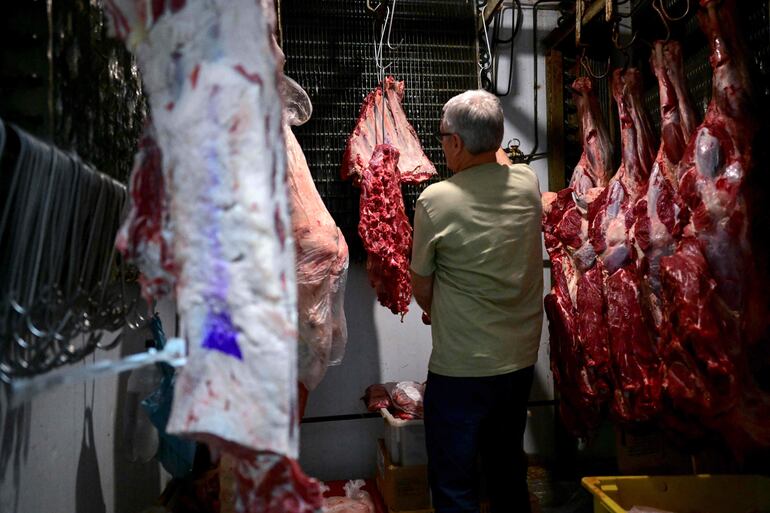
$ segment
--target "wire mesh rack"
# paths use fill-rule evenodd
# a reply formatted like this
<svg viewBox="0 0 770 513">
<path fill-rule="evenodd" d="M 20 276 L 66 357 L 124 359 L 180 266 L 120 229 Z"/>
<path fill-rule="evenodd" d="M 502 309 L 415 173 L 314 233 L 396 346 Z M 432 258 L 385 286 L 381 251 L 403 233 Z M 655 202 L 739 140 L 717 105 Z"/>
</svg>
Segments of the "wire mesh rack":
<svg viewBox="0 0 770 513">
<path fill-rule="evenodd" d="M 359 215 L 359 193 L 351 184 L 340 179 L 340 166 L 347 139 L 355 125 L 363 99 L 378 83 L 374 54 L 375 17 L 370 13 L 365 0 L 281 0 L 282 49 L 286 55 L 285 72 L 307 91 L 313 104 L 313 117 L 304 125 L 294 130 L 306 156 L 316 187 L 349 244 L 352 258 L 359 260 L 366 256 L 357 234 Z M 422 142 L 426 154 L 436 166 L 440 180 L 449 176 L 438 141 L 432 135 L 437 131 L 443 104 L 451 97 L 468 89 L 478 88 L 478 52 L 473 1 L 399 0 L 396 7 L 391 36 L 391 50 L 386 44 L 384 62 L 390 64 L 385 73 L 405 82 L 404 110 Z M 412 218 L 414 203 L 427 184 L 402 186 L 407 216 Z"/>
</svg>

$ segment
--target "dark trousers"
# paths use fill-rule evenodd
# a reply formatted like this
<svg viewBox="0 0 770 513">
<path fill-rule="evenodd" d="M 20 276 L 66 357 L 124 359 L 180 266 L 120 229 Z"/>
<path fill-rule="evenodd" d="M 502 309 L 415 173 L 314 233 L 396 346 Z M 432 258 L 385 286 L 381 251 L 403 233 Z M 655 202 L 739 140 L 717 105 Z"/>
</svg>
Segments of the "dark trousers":
<svg viewBox="0 0 770 513">
<path fill-rule="evenodd" d="M 510 373 L 488 377 L 448 377 L 429 372 L 424 397 L 424 413 L 429 477 L 435 513 L 479 513 L 479 455 L 481 460 L 481 472 L 485 478 L 492 513 L 530 513 L 529 495 L 526 481 L 527 463 L 523 447 L 523 436 L 526 424 L 527 404 L 533 379 L 534 366 Z"/>
</svg>

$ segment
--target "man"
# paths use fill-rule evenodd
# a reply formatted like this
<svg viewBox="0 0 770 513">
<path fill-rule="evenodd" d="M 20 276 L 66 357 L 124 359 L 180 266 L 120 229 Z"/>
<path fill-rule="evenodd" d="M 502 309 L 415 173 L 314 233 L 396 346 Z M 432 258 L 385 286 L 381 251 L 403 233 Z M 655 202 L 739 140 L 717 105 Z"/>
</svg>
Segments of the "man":
<svg viewBox="0 0 770 513">
<path fill-rule="evenodd" d="M 523 438 L 526 421 L 526 408 L 538 352 L 542 320 L 541 204 L 538 179 L 528 166 L 502 164 L 508 160 L 497 154 L 503 135 L 503 114 L 498 98 L 481 90 L 465 92 L 449 100 L 444 106 L 439 135 L 448 167 L 454 173 L 451 178 L 427 187 L 416 202 L 411 270 L 414 296 L 431 323 L 433 345 L 424 400 L 429 477 L 436 513 L 479 512 L 477 461 L 480 457 L 493 513 L 526 513 L 530 511 Z"/>
</svg>

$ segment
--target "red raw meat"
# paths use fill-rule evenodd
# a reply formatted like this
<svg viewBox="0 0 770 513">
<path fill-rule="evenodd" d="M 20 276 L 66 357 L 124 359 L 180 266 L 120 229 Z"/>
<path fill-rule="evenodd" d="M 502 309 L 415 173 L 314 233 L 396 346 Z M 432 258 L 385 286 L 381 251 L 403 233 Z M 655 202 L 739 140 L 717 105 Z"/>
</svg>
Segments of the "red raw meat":
<svg viewBox="0 0 770 513">
<path fill-rule="evenodd" d="M 667 395 L 675 406 L 685 412 L 697 414 L 703 419 L 717 415 L 734 406 L 739 394 L 732 361 L 741 350 L 737 347 L 730 348 L 733 341 L 727 338 L 721 325 L 715 299 L 716 282 L 711 278 L 709 268 L 698 241 L 689 236 L 681 242 L 675 254 L 661 258 L 661 273 L 664 308 L 668 322 L 666 333 L 672 347 L 667 343 L 663 348 L 665 386 Z"/>
<path fill-rule="evenodd" d="M 610 354 L 609 337 L 604 316 L 607 307 L 603 287 L 603 271 L 601 263 L 597 263 L 594 267 L 583 274 L 578 280 L 577 287 L 577 332 L 584 354 L 584 362 L 596 392 L 595 400 L 603 404 L 608 400 L 611 392 L 610 367 Z"/>
<path fill-rule="evenodd" d="M 423 405 L 424 385 L 413 381 L 398 382 L 393 389 L 392 395 L 392 401 L 397 418 L 407 419 L 422 418 L 424 412 Z"/>
<path fill-rule="evenodd" d="M 758 126 L 752 112 L 753 106 L 747 69 L 736 35 L 732 9 L 733 2 L 718 8 L 715 2 L 700 2 L 708 7 L 706 14 L 700 13 L 702 27 L 709 38 L 712 51 L 710 59 L 713 70 L 712 98 L 703 122 L 697 129 L 688 146 L 679 171 L 680 194 L 692 212 L 688 229 L 701 243 L 710 268 L 717 283 L 717 293 L 731 311 L 741 312 L 745 305 L 748 271 L 752 268 L 751 253 L 747 237 L 748 226 L 745 197 L 741 190 L 747 172 L 751 165 L 751 146 Z"/>
<path fill-rule="evenodd" d="M 560 394 L 560 412 L 566 427 L 577 436 L 589 436 L 597 429 L 601 420 L 601 404 L 596 399 L 596 395 L 585 366 L 582 361 L 580 348 L 576 333 L 574 304 L 570 296 L 568 281 L 575 272 L 570 258 L 563 251 L 551 253 L 553 285 L 552 292 L 547 295 L 544 301 L 545 310 L 549 320 L 549 331 L 551 367 L 555 382 Z"/>
<path fill-rule="evenodd" d="M 414 129 L 407 119 L 402 107 L 404 91 L 404 82 L 395 80 L 391 75 L 384 80 L 386 107 L 383 114 L 383 87 L 379 86 L 364 99 L 354 131 L 349 136 L 341 168 L 341 176 L 343 180 L 352 178 L 356 184 L 361 180 L 377 145 L 385 143 L 397 148 L 401 156 L 398 163 L 398 173 L 401 183 L 420 183 L 437 175 L 435 168 L 424 152 L 419 139 Z"/>
<path fill-rule="evenodd" d="M 688 213 L 677 192 L 677 168 L 685 150 L 686 145 L 695 128 L 695 116 L 687 92 L 680 43 L 657 41 L 651 57 L 651 65 L 658 79 L 660 95 L 661 127 L 661 142 L 645 193 L 637 202 L 635 209 L 635 223 L 631 231 L 637 262 L 644 291 L 643 296 L 649 313 L 651 329 L 660 332 L 663 315 L 661 311 L 659 265 L 662 257 L 672 254 L 681 235 Z"/>
<path fill-rule="evenodd" d="M 738 456 L 753 448 L 770 446 L 770 397 L 759 389 L 750 370 L 749 349 L 768 319 L 754 316 L 753 305 L 766 305 L 766 294 L 758 280 L 747 235 L 749 222 L 744 188 L 747 174 L 752 170 L 752 145 L 757 128 L 744 53 L 734 20 L 735 0 L 726 0 L 721 3 L 701 0 L 700 22 L 710 42 L 713 79 L 712 98 L 704 120 L 690 140 L 679 168 L 679 193 L 691 211 L 684 238 L 673 255 L 661 260 L 664 297 L 664 312 L 670 325 L 670 338 L 682 346 L 684 357 L 694 361 L 701 374 L 688 382 L 683 378 L 672 379 L 670 356 L 666 355 L 666 393 L 681 409 L 699 413 L 699 422 L 718 430 Z"/>
<path fill-rule="evenodd" d="M 648 178 L 655 157 L 652 132 L 641 102 L 641 76 L 638 70 L 632 68 L 625 71 L 617 69 L 613 75 L 613 96 L 618 106 L 621 129 L 621 164 L 619 169 L 602 193 L 589 207 L 589 237 L 598 257 L 603 263 L 607 273 L 611 275 L 631 260 L 629 231 L 634 219 L 633 207 L 638 197 L 645 192 Z"/>
<path fill-rule="evenodd" d="M 116 246 L 129 262 L 135 263 L 140 271 L 139 280 L 143 297 L 149 302 L 166 295 L 172 291 L 175 280 L 175 267 L 170 237 L 170 225 L 166 190 L 162 168 L 162 153 L 154 137 L 152 126 L 148 122 L 139 144 L 139 151 L 135 157 L 130 186 L 131 200 L 131 209 L 116 238 Z"/>
<path fill-rule="evenodd" d="M 613 96 L 618 106 L 621 129 L 622 162 L 618 171 L 601 194 L 589 207 L 589 237 L 605 274 L 604 283 L 604 296 L 606 300 L 606 320 L 609 337 L 614 396 L 612 410 L 616 418 L 622 422 L 647 421 L 654 418 L 659 409 L 661 382 L 656 348 L 646 328 L 636 267 L 632 260 L 629 232 L 634 220 L 634 206 L 640 194 L 644 194 L 654 155 L 652 132 L 641 102 L 641 77 L 638 69 L 615 70 L 613 77 Z"/>
<path fill-rule="evenodd" d="M 238 499 L 235 510 L 239 513 L 315 513 L 321 510 L 323 499 L 320 482 L 305 475 L 295 460 L 284 456 L 267 452 L 247 454 L 239 454 L 235 456 L 234 473 L 235 478 L 234 493 Z"/>
<path fill-rule="evenodd" d="M 643 318 L 638 281 L 634 264 L 630 264 L 609 276 L 605 282 L 605 290 L 607 309 L 607 318 L 614 382 L 614 400 L 612 405 L 613 413 L 619 421 L 625 422 L 646 421 L 654 419 L 660 408 L 661 377 L 659 371 L 659 360 L 654 342 L 649 335 Z"/>
<path fill-rule="evenodd" d="M 578 195 L 582 195 L 592 187 L 605 187 L 612 172 L 612 147 L 608 131 L 600 109 L 597 96 L 594 94 L 591 80 L 587 77 L 579 77 L 572 83 L 573 98 L 578 110 L 583 151 L 579 162 L 573 172 L 569 185 Z"/>
<path fill-rule="evenodd" d="M 367 270 L 370 281 L 381 304 L 387 307 L 395 314 L 407 314 L 412 292 L 409 269 L 409 263 L 412 241 L 412 228 L 406 215 L 396 166 L 399 159 L 399 151 L 391 145 L 381 144 L 376 147 L 367 167 L 363 172 L 361 183 L 359 233 L 367 253 Z"/>
<path fill-rule="evenodd" d="M 572 86 L 582 119 L 583 155 L 573 174 L 571 186 L 557 193 L 544 193 L 543 198 L 543 226 L 546 248 L 552 261 L 552 291 L 546 299 L 546 310 L 549 320 L 551 364 L 562 399 L 561 404 L 562 416 L 568 428 L 578 436 L 590 436 L 598 427 L 602 411 L 610 395 L 609 350 L 604 312 L 604 293 L 602 289 L 602 271 L 596 265 L 596 255 L 588 237 L 588 210 L 602 190 L 594 185 L 604 186 L 611 172 L 611 147 L 590 80 L 580 78 Z"/>
<path fill-rule="evenodd" d="M 389 409 L 392 404 L 388 385 L 382 384 L 374 384 L 367 387 L 363 399 L 367 406 L 367 410 L 371 412 L 378 412 L 382 408 Z"/>
</svg>

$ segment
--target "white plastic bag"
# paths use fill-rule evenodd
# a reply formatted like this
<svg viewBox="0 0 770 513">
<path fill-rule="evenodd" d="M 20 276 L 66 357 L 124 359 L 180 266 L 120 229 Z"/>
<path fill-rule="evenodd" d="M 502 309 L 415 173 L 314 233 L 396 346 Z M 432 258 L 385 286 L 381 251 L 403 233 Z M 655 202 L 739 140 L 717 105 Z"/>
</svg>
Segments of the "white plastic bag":
<svg viewBox="0 0 770 513">
<path fill-rule="evenodd" d="M 361 489 L 366 483 L 362 480 L 351 480 L 346 483 L 344 487 L 346 495 L 345 497 L 330 497 L 324 499 L 323 509 L 324 513 L 375 513 L 375 507 L 368 492 Z"/>
</svg>

